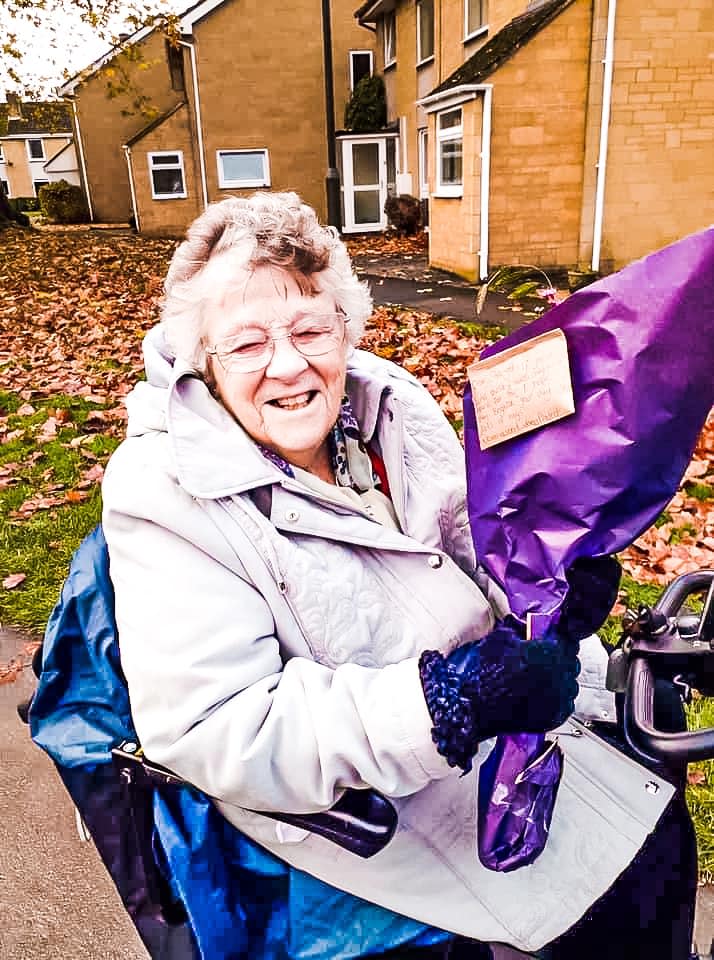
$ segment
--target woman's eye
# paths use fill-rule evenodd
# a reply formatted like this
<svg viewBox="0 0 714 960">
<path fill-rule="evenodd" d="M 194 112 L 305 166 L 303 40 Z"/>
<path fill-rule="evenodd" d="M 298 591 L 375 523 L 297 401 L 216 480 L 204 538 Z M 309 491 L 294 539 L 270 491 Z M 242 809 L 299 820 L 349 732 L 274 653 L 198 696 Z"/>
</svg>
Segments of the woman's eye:
<svg viewBox="0 0 714 960">
<path fill-rule="evenodd" d="M 268 341 L 264 339 L 239 342 L 232 346 L 229 352 L 230 355 L 241 356 L 254 356 L 259 354 L 265 350 Z"/>
<path fill-rule="evenodd" d="M 316 327 L 312 328 L 302 329 L 293 332 L 292 338 L 298 340 L 298 342 L 307 342 L 323 335 L 327 332 L 325 328 Z"/>
</svg>

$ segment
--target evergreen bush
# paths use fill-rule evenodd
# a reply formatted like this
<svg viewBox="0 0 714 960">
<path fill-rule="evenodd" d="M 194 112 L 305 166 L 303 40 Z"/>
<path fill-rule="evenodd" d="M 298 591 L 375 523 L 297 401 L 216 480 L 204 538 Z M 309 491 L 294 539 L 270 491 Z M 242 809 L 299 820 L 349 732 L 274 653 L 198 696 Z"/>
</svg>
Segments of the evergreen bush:
<svg viewBox="0 0 714 960">
<path fill-rule="evenodd" d="M 384 83 L 381 75 L 364 76 L 356 86 L 345 108 L 345 128 L 356 133 L 367 133 L 377 131 L 385 127 L 387 119 L 386 97 Z"/>
<path fill-rule="evenodd" d="M 40 188 L 39 195 L 40 209 L 47 220 L 53 223 L 65 224 L 86 222 L 88 218 L 88 212 L 83 193 L 80 187 L 71 184 L 64 180 L 44 185 Z"/>
</svg>

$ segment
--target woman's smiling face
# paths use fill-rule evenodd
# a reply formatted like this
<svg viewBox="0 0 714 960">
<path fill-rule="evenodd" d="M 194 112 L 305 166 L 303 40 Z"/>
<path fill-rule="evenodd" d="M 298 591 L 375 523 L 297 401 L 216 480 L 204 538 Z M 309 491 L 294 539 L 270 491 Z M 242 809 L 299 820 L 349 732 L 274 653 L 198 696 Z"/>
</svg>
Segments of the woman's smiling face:
<svg viewBox="0 0 714 960">
<path fill-rule="evenodd" d="M 288 337 L 296 326 L 321 317 L 334 318 L 338 312 L 333 297 L 325 292 L 313 291 L 309 278 L 302 285 L 292 273 L 273 266 L 261 265 L 254 268 L 231 270 L 230 291 L 219 300 L 210 302 L 204 312 L 203 338 L 210 351 L 217 347 L 219 356 L 209 356 L 211 372 L 221 401 L 254 440 L 273 450 L 289 462 L 334 483 L 326 439 L 337 419 L 345 387 L 347 344 L 342 320 L 337 321 L 340 336 L 333 347 L 319 356 L 303 356 Z M 266 336 L 275 339 L 267 364 L 253 372 L 230 369 L 233 363 L 225 358 L 225 352 L 239 344 L 245 349 Z"/>
</svg>

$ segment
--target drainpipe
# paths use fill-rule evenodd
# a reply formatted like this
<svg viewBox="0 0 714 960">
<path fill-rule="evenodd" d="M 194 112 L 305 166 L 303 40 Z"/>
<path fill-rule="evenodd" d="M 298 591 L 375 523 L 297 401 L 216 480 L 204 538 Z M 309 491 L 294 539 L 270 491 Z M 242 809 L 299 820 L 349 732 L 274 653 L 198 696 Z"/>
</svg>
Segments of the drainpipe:
<svg viewBox="0 0 714 960">
<path fill-rule="evenodd" d="M 203 204 L 204 211 L 208 205 L 208 195 L 202 127 L 202 124 L 197 69 L 197 61 L 194 43 L 181 40 L 177 40 L 180 46 L 188 48 L 191 61 L 191 68 L 193 83 L 193 92 L 198 140 L 199 154 L 199 164 L 202 190 Z"/>
<path fill-rule="evenodd" d="M 140 221 L 136 197 L 131 157 L 131 148 L 125 144 L 121 147 L 124 150 L 127 166 L 130 189 L 133 214 L 137 233 L 140 232 Z"/>
<path fill-rule="evenodd" d="M 604 69 L 602 110 L 601 116 L 599 154 L 598 159 L 594 216 L 592 257 L 591 268 L 595 272 L 599 271 L 603 228 L 605 188 L 607 157 L 608 139 L 612 93 L 612 82 L 614 66 L 614 43 L 616 8 L 616 0 L 609 0 L 607 22 L 607 27 L 603 65 Z"/>
<path fill-rule="evenodd" d="M 489 238 L 489 212 L 490 178 L 491 138 L 492 106 L 493 85 L 483 85 L 484 98 L 483 104 L 481 165 L 480 194 L 480 238 L 479 261 L 479 278 L 482 282 L 488 278 Z"/>
<path fill-rule="evenodd" d="M 77 142 L 79 157 L 85 189 L 88 208 L 91 223 L 95 221 L 95 219 L 90 190 L 89 181 L 87 174 L 86 164 L 78 113 L 76 101 L 73 97 L 72 102 L 73 113 L 77 138 Z"/>
</svg>

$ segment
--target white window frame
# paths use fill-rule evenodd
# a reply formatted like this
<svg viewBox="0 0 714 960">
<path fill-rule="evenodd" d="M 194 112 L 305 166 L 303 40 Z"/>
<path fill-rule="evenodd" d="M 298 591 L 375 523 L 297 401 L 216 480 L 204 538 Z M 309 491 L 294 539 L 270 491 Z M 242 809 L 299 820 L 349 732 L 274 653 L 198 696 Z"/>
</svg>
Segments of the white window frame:
<svg viewBox="0 0 714 960">
<path fill-rule="evenodd" d="M 418 131 L 418 147 L 419 151 L 418 155 L 419 181 L 419 199 L 429 199 L 429 179 L 428 175 L 429 161 L 429 143 L 428 128 L 420 128 Z"/>
<path fill-rule="evenodd" d="M 417 34 L 417 66 L 430 62 L 434 59 L 434 51 L 435 41 L 434 32 L 435 28 L 434 21 L 434 0 L 417 0 L 416 6 Z M 423 56 L 422 49 L 422 10 L 424 3 L 431 3 L 431 23 L 432 27 L 431 48 L 431 52 Z"/>
<path fill-rule="evenodd" d="M 39 198 L 39 188 L 42 186 L 47 185 L 51 182 L 47 179 L 42 178 L 34 179 L 33 177 L 33 189 L 35 198 Z"/>
<path fill-rule="evenodd" d="M 4 178 L 0 178 L 0 184 L 4 184 L 6 189 L 5 190 L 5 194 L 7 198 L 11 198 L 10 186 L 9 181 Z M 2 189 L 1 185 L 0 189 Z"/>
<path fill-rule="evenodd" d="M 153 200 L 166 200 L 185 199 L 187 196 L 183 154 L 183 150 L 166 150 L 164 151 L 148 152 L 147 157 L 151 190 L 151 195 Z M 179 193 L 175 192 L 167 193 L 157 193 L 154 186 L 153 173 L 156 170 L 180 170 L 183 190 Z M 161 164 L 155 167 L 153 162 L 155 158 L 167 157 L 170 156 L 178 156 L 178 162 L 169 164 Z"/>
<path fill-rule="evenodd" d="M 0 144 L 0 163 L 4 163 L 5 161 L 3 146 L 4 145 Z"/>
<path fill-rule="evenodd" d="M 487 16 L 487 6 L 488 0 L 479 0 L 481 9 L 481 23 L 471 28 L 469 17 L 469 12 L 470 0 L 464 0 L 464 42 L 471 40 L 487 32 L 488 31 Z"/>
<path fill-rule="evenodd" d="M 436 197 L 463 197 L 463 109 L 460 105 L 443 110 L 436 114 Z M 442 148 L 445 143 L 452 143 L 457 141 L 461 142 L 462 154 L 462 174 L 461 183 L 442 183 Z M 461 122 L 457 125 L 450 126 L 442 129 L 441 124 L 442 117 L 456 112 L 460 114 Z"/>
<path fill-rule="evenodd" d="M 350 91 L 354 90 L 356 84 L 354 78 L 355 73 L 354 68 L 354 58 L 356 55 L 363 56 L 368 56 L 370 64 L 369 71 L 369 76 L 374 75 L 374 55 L 372 50 L 349 50 Z"/>
<path fill-rule="evenodd" d="M 394 9 L 385 13 L 383 19 L 384 68 L 386 69 L 396 63 L 397 56 L 396 37 L 396 11 Z"/>
<path fill-rule="evenodd" d="M 216 151 L 216 158 L 219 182 L 219 188 L 246 188 L 267 187 L 271 186 L 268 148 L 247 148 L 245 149 L 225 149 Z M 262 155 L 263 177 L 241 180 L 230 179 L 224 176 L 222 156 L 228 154 L 257 154 Z"/>
<path fill-rule="evenodd" d="M 46 161 L 46 154 L 43 139 L 36 137 L 31 138 L 26 138 L 26 151 L 28 159 L 31 162 Z M 32 156 L 30 147 L 30 143 L 40 143 L 41 156 Z"/>
</svg>

